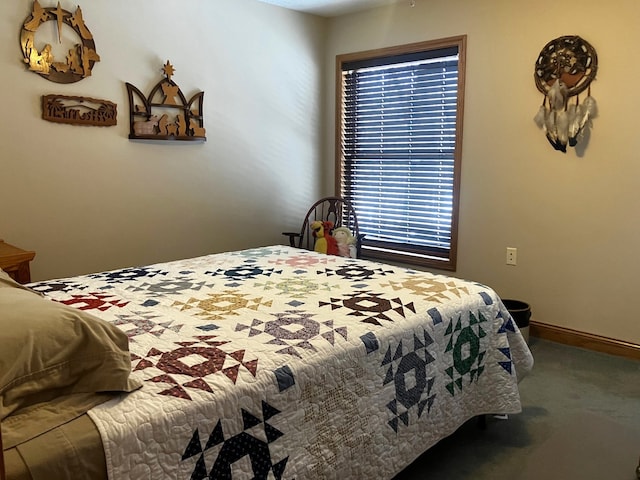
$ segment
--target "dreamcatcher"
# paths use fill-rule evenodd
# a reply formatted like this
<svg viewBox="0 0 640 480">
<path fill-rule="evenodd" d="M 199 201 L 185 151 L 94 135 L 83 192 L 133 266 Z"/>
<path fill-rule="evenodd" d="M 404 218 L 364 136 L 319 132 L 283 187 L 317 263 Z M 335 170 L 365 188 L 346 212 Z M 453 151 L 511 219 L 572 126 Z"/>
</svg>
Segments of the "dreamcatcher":
<svg viewBox="0 0 640 480">
<path fill-rule="evenodd" d="M 563 36 L 549 42 L 542 50 L 536 62 L 534 76 L 537 88 L 544 96 L 543 102 L 533 121 L 544 131 L 551 145 L 557 150 L 565 152 L 567 145 L 574 147 L 596 113 L 596 101 L 591 95 L 591 83 L 595 78 L 597 70 L 597 55 L 593 47 L 579 36 Z M 581 103 L 578 95 L 586 90 L 587 95 Z"/>
</svg>

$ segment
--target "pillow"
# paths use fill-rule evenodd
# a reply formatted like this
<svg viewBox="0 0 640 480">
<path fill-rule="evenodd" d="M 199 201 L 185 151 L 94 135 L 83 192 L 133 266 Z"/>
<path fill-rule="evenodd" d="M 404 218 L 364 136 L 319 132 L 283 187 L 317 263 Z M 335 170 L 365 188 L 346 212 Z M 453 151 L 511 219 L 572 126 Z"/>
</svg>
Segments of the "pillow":
<svg viewBox="0 0 640 480">
<path fill-rule="evenodd" d="M 12 280 L 6 273 L 0 270 L 0 422 L 17 410 L 53 400 L 54 398 L 69 395 L 103 392 L 129 392 L 139 387 L 140 383 L 130 378 L 131 367 L 127 336 L 114 325 L 84 312 L 46 298 Z"/>
</svg>

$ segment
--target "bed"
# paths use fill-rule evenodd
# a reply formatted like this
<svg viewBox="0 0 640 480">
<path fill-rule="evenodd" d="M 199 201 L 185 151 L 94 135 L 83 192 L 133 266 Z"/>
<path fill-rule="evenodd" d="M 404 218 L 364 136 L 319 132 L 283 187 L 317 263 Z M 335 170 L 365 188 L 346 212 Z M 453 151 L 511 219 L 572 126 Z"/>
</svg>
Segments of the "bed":
<svg viewBox="0 0 640 480">
<path fill-rule="evenodd" d="M 97 347 L 83 340 L 78 348 L 103 352 L 97 365 L 77 373 L 70 385 L 33 386 L 26 402 L 15 401 L 11 412 L 1 404 L 5 462 L 9 479 L 155 479 L 256 478 L 285 479 L 392 478 L 427 449 L 472 418 L 484 414 L 514 414 L 521 411 L 518 382 L 532 367 L 534 361 L 524 339 L 495 291 L 478 283 L 362 260 L 333 256 L 277 245 L 30 284 L 28 290 L 0 277 L 0 322 L 19 323 L 15 295 L 46 308 L 53 306 L 82 324 L 74 332 L 101 326 Z M 15 384 L 29 383 L 32 373 L 18 372 L 20 379 L 0 377 L 0 394 L 7 398 Z M 57 340 L 63 350 L 65 334 L 56 330 Z M 76 359 L 58 361 L 68 365 L 86 365 Z M 12 297 L 14 307 L 8 309 L 6 297 Z"/>
</svg>

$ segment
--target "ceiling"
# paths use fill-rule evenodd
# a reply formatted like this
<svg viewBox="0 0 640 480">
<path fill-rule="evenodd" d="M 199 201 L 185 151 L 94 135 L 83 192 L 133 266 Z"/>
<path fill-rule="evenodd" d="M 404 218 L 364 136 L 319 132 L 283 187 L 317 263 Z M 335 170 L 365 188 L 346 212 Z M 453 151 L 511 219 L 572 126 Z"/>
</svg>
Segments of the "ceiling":
<svg viewBox="0 0 640 480">
<path fill-rule="evenodd" d="M 376 7 L 395 3 L 400 0 L 258 0 L 264 2 L 290 9 L 326 17 L 332 17 Z"/>
</svg>

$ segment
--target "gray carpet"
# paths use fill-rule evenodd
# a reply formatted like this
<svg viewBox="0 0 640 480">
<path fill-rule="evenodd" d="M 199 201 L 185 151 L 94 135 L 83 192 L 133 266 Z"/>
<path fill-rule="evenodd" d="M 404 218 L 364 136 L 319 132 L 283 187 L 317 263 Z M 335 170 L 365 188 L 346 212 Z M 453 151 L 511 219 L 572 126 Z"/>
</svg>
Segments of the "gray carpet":
<svg viewBox="0 0 640 480">
<path fill-rule="evenodd" d="M 485 429 L 479 428 L 476 421 L 470 421 L 449 437 L 432 448 L 397 476 L 395 480 L 574 480 L 636 480 L 635 470 L 640 456 L 640 362 L 532 338 L 529 343 L 535 359 L 534 370 L 520 382 L 523 412 L 505 420 L 489 417 Z"/>
</svg>

